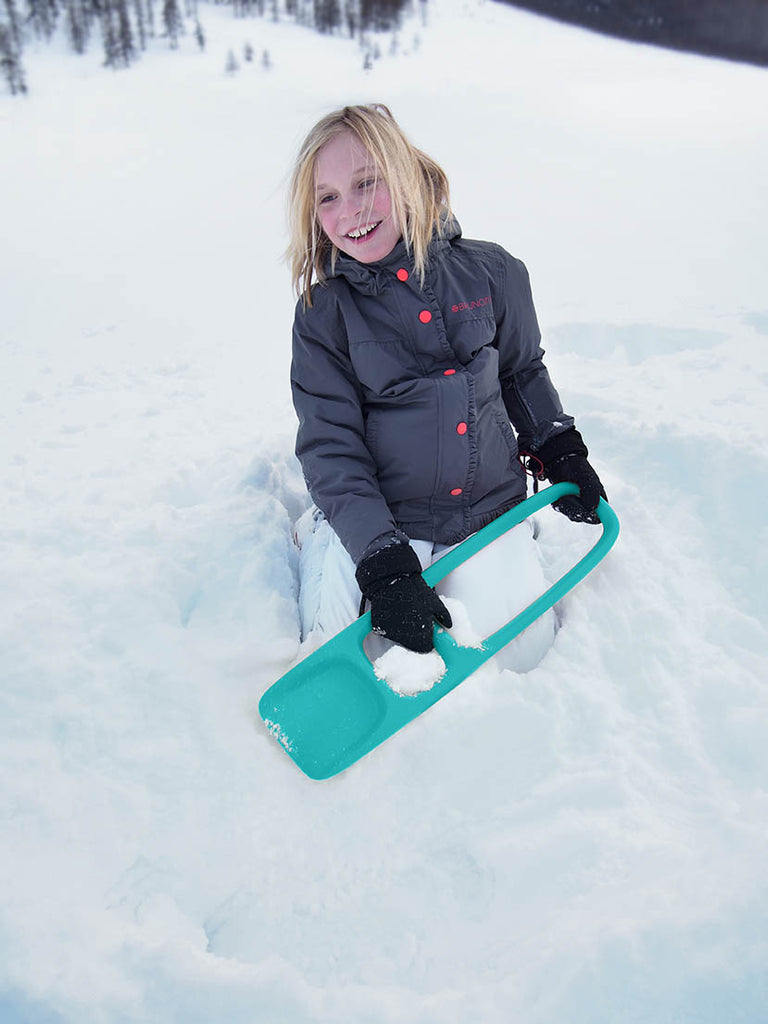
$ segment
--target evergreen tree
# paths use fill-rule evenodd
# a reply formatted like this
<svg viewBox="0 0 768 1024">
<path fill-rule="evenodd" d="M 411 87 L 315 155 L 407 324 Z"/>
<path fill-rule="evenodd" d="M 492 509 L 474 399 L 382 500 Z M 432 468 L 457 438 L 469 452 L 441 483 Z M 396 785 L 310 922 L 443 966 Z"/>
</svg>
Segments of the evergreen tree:
<svg viewBox="0 0 768 1024">
<path fill-rule="evenodd" d="M 184 28 L 183 19 L 178 4 L 178 0 L 164 0 L 163 7 L 163 22 L 166 36 L 170 39 L 171 48 L 176 49 L 178 45 L 179 36 L 183 34 Z"/>
<path fill-rule="evenodd" d="M 37 36 L 41 36 L 47 40 L 51 38 L 55 29 L 58 16 L 58 9 L 56 0 L 27 0 L 27 15 L 25 19 L 32 27 Z"/>
<path fill-rule="evenodd" d="M 16 11 L 15 0 L 4 0 L 4 6 L 8 23 L 4 28 L 6 29 L 10 40 L 8 45 L 14 47 L 17 51 L 21 52 L 21 37 L 18 12 Z"/>
<path fill-rule="evenodd" d="M 119 51 L 116 24 L 109 0 L 105 0 L 100 13 L 100 20 L 104 53 L 104 66 L 112 68 L 119 67 Z"/>
<path fill-rule="evenodd" d="M 135 57 L 136 52 L 129 8 L 129 0 L 101 0 L 102 5 L 101 14 L 101 21 L 105 60 L 105 66 L 113 68 L 128 67 Z"/>
<path fill-rule="evenodd" d="M 129 0 L 114 0 L 116 5 L 118 53 L 121 64 L 125 67 L 129 65 L 136 55 L 132 26 L 128 6 Z"/>
<path fill-rule="evenodd" d="M 359 0 L 346 0 L 344 9 L 345 17 L 348 33 L 351 38 L 355 37 L 361 24 L 360 11 L 360 5 Z"/>
<path fill-rule="evenodd" d="M 145 14 L 146 18 L 147 34 L 149 38 L 153 38 L 155 35 L 155 25 L 154 0 L 146 0 Z M 138 4 L 142 4 L 142 0 L 135 0 Z"/>
<path fill-rule="evenodd" d="M 67 36 L 72 47 L 77 54 L 81 55 L 85 53 L 90 36 L 92 13 L 82 0 L 67 0 L 65 22 Z"/>
<path fill-rule="evenodd" d="M 145 50 L 147 37 L 144 8 L 141 0 L 134 0 L 133 7 L 139 46 L 141 50 Z"/>
<path fill-rule="evenodd" d="M 339 27 L 341 20 L 341 9 L 338 0 L 315 0 L 315 27 L 322 33 L 332 33 L 335 28 Z"/>
<path fill-rule="evenodd" d="M 0 24 L 0 68 L 5 78 L 12 95 L 26 94 L 27 90 L 23 68 L 21 61 L 21 53 L 20 48 L 17 44 L 12 25 Z"/>
</svg>

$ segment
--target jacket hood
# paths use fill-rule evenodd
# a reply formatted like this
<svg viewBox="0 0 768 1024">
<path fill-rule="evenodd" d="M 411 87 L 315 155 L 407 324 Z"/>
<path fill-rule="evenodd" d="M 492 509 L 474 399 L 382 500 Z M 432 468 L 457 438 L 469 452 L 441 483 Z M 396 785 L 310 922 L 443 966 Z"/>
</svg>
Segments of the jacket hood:
<svg viewBox="0 0 768 1024">
<path fill-rule="evenodd" d="M 339 251 L 333 270 L 330 259 L 326 265 L 326 279 L 343 278 L 355 289 L 368 294 L 380 294 L 394 267 L 413 266 L 413 261 L 402 238 L 390 253 L 380 261 L 364 264 Z M 451 246 L 454 241 L 462 236 L 461 228 L 457 220 L 451 219 L 446 224 L 442 238 L 435 233 L 429 246 L 427 259 L 428 263 Z"/>
</svg>

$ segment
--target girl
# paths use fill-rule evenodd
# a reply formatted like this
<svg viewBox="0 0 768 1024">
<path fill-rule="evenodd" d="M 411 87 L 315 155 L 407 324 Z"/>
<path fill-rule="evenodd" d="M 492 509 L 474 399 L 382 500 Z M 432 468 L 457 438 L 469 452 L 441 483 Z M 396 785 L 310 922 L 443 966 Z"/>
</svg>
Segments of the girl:
<svg viewBox="0 0 768 1024">
<path fill-rule="evenodd" d="M 439 165 L 409 142 L 385 105 L 348 106 L 323 118 L 308 135 L 300 151 L 290 185 L 291 259 L 294 284 L 300 295 L 294 322 L 291 384 L 299 424 L 296 449 L 315 508 L 299 525 L 302 630 L 321 642 L 353 620 L 365 599 L 370 603 L 373 630 L 397 644 L 421 653 L 432 650 L 434 622 L 451 628 L 449 609 L 420 574 L 436 557 L 526 497 L 526 474 L 518 459 L 518 447 L 550 481 L 575 481 L 581 495 L 560 500 L 555 507 L 575 521 L 598 522 L 595 511 L 603 490 L 573 419 L 565 414 L 542 360 L 539 330 L 525 266 L 495 243 L 464 240 L 450 208 L 448 180 Z M 475 630 L 487 636 L 546 588 L 530 526 L 525 522 L 476 555 L 437 587 L 441 596 L 462 598 Z M 508 665 L 522 671 L 534 666 L 552 642 L 555 616 L 549 612 L 513 643 Z"/>
</svg>

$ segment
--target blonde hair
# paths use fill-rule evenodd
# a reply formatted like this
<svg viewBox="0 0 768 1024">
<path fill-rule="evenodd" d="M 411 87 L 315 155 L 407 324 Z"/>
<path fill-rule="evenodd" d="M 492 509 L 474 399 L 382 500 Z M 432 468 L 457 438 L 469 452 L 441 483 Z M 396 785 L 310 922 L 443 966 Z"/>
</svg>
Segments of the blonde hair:
<svg viewBox="0 0 768 1024">
<path fill-rule="evenodd" d="M 329 114 L 318 122 L 307 136 L 299 152 L 291 178 L 289 193 L 290 242 L 286 254 L 291 266 L 293 286 L 309 306 L 314 279 L 324 281 L 329 261 L 332 273 L 339 251 L 322 230 L 317 215 L 315 187 L 315 166 L 318 153 L 327 142 L 346 131 L 351 132 L 367 150 L 390 191 L 394 216 L 401 227 L 407 251 L 412 254 L 416 271 L 423 285 L 428 248 L 434 233 L 443 235 L 446 222 L 451 216 L 448 179 L 436 162 L 411 144 L 386 106 L 380 103 L 345 107 Z"/>
</svg>

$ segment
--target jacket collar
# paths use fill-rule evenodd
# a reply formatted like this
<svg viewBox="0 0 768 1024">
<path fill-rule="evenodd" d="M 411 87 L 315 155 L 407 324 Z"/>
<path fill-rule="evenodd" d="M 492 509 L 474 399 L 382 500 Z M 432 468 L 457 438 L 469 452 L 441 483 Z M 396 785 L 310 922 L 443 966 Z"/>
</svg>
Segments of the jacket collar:
<svg viewBox="0 0 768 1024">
<path fill-rule="evenodd" d="M 343 278 L 355 289 L 366 294 L 379 294 L 395 270 L 402 267 L 413 270 L 413 262 L 411 254 L 407 250 L 402 238 L 390 253 L 381 260 L 374 263 L 364 264 L 343 253 L 338 254 L 333 272 L 329 260 L 326 269 L 327 278 Z M 455 219 L 449 222 L 442 237 L 434 235 L 428 250 L 428 262 L 432 263 L 436 259 L 440 259 L 442 255 L 461 234 L 461 227 Z"/>
</svg>

